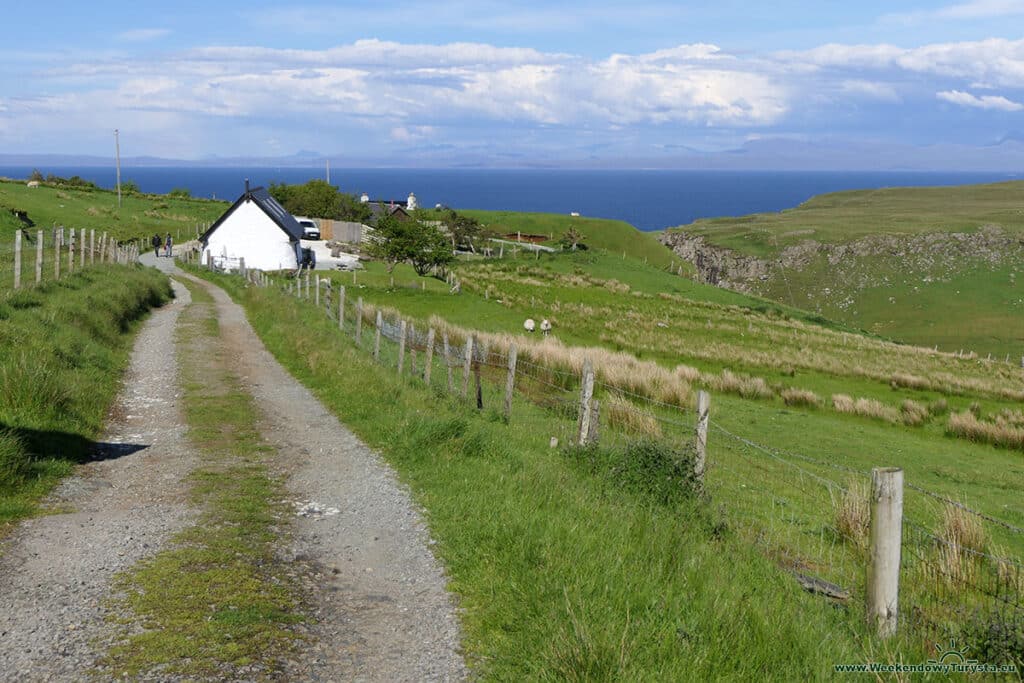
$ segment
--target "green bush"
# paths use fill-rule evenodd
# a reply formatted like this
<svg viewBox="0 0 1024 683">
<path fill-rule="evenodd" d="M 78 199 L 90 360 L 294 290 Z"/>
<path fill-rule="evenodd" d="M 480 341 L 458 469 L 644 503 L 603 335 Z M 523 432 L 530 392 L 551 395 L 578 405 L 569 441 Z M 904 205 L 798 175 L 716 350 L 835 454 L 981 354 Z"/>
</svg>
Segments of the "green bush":
<svg viewBox="0 0 1024 683">
<path fill-rule="evenodd" d="M 695 496 L 699 489 L 694 473 L 694 453 L 690 450 L 676 450 L 663 442 L 652 440 L 633 441 L 624 447 L 571 447 L 566 450 L 566 456 L 593 473 L 605 477 L 612 486 L 661 505 L 671 505 Z"/>
</svg>

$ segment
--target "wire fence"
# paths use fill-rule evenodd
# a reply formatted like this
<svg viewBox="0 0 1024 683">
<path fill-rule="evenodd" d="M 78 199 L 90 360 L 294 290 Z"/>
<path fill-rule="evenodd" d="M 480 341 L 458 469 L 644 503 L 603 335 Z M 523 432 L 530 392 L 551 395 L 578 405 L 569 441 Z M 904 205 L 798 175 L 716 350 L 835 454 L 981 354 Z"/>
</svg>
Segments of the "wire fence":
<svg viewBox="0 0 1024 683">
<path fill-rule="evenodd" d="M 55 227 L 46 230 L 22 229 L 5 234 L 0 240 L 0 292 L 7 294 L 47 282 L 51 282 L 97 263 L 124 263 L 135 262 L 140 254 L 136 242 L 119 243 L 108 236 L 106 232 L 73 228 Z"/>
<path fill-rule="evenodd" d="M 307 272 L 282 279 L 243 269 L 243 276 L 252 284 L 274 287 L 287 295 L 320 306 L 346 336 L 398 374 L 517 424 L 527 424 L 538 439 L 553 446 L 586 443 L 602 448 L 619 448 L 654 440 L 681 454 L 698 448 L 701 416 L 687 403 L 686 407 L 653 398 L 604 378 L 594 379 L 591 403 L 584 401 L 586 375 L 509 345 L 451 328 L 436 329 L 347 296 L 343 286 Z M 712 445 L 703 474 L 703 490 L 737 532 L 745 536 L 811 592 L 857 609 L 865 608 L 870 547 L 871 472 L 833 460 L 826 454 L 808 454 L 766 445 L 722 414 L 707 419 L 708 443 Z M 903 495 L 900 571 L 899 624 L 930 642 L 966 636 L 1018 661 L 1024 637 L 1024 566 L 1019 559 L 1024 545 L 1024 528 L 944 494 L 907 481 Z M 584 411 L 594 420 L 585 431 L 582 425 Z"/>
</svg>

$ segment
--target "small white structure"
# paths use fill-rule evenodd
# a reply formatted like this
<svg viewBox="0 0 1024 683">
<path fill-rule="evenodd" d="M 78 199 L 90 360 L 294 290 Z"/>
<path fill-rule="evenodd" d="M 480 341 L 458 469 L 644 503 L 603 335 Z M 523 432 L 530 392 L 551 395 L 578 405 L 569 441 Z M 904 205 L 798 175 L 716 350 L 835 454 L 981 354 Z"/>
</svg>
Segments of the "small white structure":
<svg viewBox="0 0 1024 683">
<path fill-rule="evenodd" d="M 246 179 L 245 192 L 200 238 L 204 256 L 208 254 L 213 257 L 215 263 L 233 264 L 244 257 L 246 267 L 264 270 L 289 270 L 297 268 L 301 258 L 301 247 L 302 229 L 293 216 L 289 213 L 261 187 L 251 189 Z"/>
<path fill-rule="evenodd" d="M 524 323 L 524 328 L 527 332 L 532 333 L 535 329 L 535 321 L 532 319 L 526 319 Z"/>
<path fill-rule="evenodd" d="M 410 193 L 408 196 L 406 206 L 407 210 L 411 211 L 417 209 L 418 205 L 417 200 L 414 193 Z"/>
<path fill-rule="evenodd" d="M 367 203 L 371 200 L 370 199 L 367 193 L 363 192 L 360 197 L 360 202 L 363 203 Z"/>
</svg>

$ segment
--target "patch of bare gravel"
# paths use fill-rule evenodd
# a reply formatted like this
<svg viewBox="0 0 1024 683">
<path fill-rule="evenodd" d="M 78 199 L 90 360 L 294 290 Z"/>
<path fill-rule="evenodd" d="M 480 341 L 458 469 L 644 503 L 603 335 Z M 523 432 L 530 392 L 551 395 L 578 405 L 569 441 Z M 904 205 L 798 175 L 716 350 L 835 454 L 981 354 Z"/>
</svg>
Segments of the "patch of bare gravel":
<svg viewBox="0 0 1024 683">
<path fill-rule="evenodd" d="M 63 512 L 24 521 L 0 546 L 0 681 L 85 681 L 114 634 L 106 621 L 112 577 L 158 551 L 168 538 L 195 518 L 185 499 L 188 486 L 183 482 L 196 461 L 186 440 L 180 409 L 174 347 L 174 329 L 181 309 L 191 301 L 187 289 L 175 283 L 175 301 L 153 312 L 137 337 L 125 383 L 95 461 L 82 466 L 75 475 L 64 481 L 47 500 L 48 505 Z"/>
<path fill-rule="evenodd" d="M 467 670 L 459 651 L 460 631 L 452 596 L 446 591 L 446 574 L 428 547 L 433 543 L 418 511 L 390 468 L 332 415 L 308 390 L 283 369 L 261 343 L 239 307 L 221 290 L 206 284 L 217 303 L 221 333 L 240 376 L 255 399 L 263 416 L 261 429 L 265 437 L 279 449 L 279 469 L 287 473 L 287 484 L 297 516 L 291 547 L 281 549 L 281 556 L 313 571 L 302 570 L 313 613 L 302 651 L 286 664 L 286 679 L 309 681 L 446 681 L 467 679 Z"/>
</svg>

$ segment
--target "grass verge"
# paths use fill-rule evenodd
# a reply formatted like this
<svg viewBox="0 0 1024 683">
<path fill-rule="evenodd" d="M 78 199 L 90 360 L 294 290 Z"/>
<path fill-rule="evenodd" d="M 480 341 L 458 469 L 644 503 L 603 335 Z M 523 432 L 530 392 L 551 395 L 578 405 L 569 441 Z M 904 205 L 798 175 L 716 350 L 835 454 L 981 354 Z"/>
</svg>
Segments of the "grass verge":
<svg viewBox="0 0 1024 683">
<path fill-rule="evenodd" d="M 184 402 L 190 439 L 201 455 L 201 465 L 191 474 L 193 502 L 203 509 L 198 523 L 177 535 L 171 546 L 117 579 L 124 594 L 123 603 L 133 616 L 127 622 L 140 627 L 111 650 L 105 662 L 118 677 L 150 673 L 238 678 L 274 677 L 280 656 L 290 649 L 296 638 L 289 626 L 302 621 L 296 584 L 275 560 L 275 546 L 280 542 L 289 517 L 281 502 L 284 497 L 281 481 L 269 472 L 267 461 L 274 451 L 264 443 L 257 428 L 258 416 L 253 400 L 227 366 L 225 351 L 216 347 L 218 328 L 211 297 L 202 288 L 191 286 L 193 303 L 182 315 L 178 331 L 179 365 L 183 374 Z"/>
<path fill-rule="evenodd" d="M 151 308 L 168 300 L 172 294 L 166 277 L 151 269 L 103 264 L 37 287 L 7 293 L 0 298 L 0 499 L 0 535 L 16 520 L 34 514 L 42 497 L 77 464 L 89 458 L 120 385 L 121 376 L 127 364 L 134 333 Z"/>
</svg>

